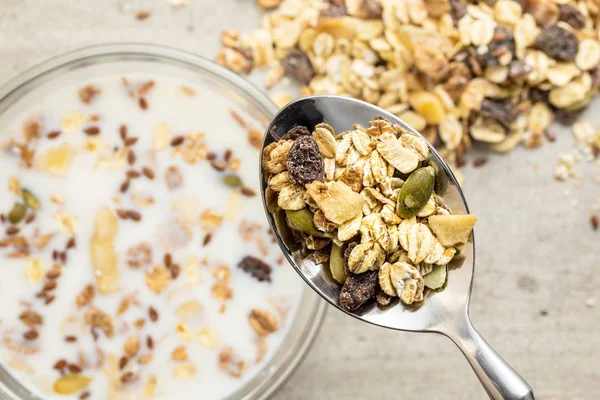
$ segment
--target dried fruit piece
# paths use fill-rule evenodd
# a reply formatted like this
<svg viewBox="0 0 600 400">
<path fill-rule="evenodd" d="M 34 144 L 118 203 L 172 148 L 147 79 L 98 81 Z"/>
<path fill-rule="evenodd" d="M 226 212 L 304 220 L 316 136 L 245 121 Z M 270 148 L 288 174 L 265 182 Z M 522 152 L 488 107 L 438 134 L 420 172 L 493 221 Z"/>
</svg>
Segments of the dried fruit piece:
<svg viewBox="0 0 600 400">
<path fill-rule="evenodd" d="M 377 150 L 384 159 L 402 173 L 409 173 L 413 171 L 417 168 L 419 159 L 417 154 L 403 147 L 395 136 L 394 134 L 385 133 L 380 136 L 377 145 Z"/>
<path fill-rule="evenodd" d="M 416 268 L 405 262 L 399 262 L 392 265 L 390 271 L 390 279 L 400 298 L 403 303 L 408 305 L 423 300 L 423 296 L 424 284 L 423 279 Z"/>
<path fill-rule="evenodd" d="M 429 226 L 438 239 L 444 246 L 449 247 L 453 246 L 459 243 L 466 243 L 471 233 L 477 218 L 475 215 L 468 214 L 466 215 L 438 215 L 430 216 L 428 219 Z"/>
<path fill-rule="evenodd" d="M 513 103 L 510 99 L 500 100 L 496 100 L 485 98 L 481 105 L 480 113 L 483 117 L 492 119 L 497 121 L 508 130 L 518 117 L 518 111 Z"/>
<path fill-rule="evenodd" d="M 320 153 L 317 143 L 311 136 L 299 136 L 293 143 L 287 156 L 286 166 L 290 174 L 290 178 L 292 182 L 298 185 L 304 185 L 316 181 L 324 181 L 324 167 L 323 158 Z"/>
<path fill-rule="evenodd" d="M 331 221 L 339 225 L 353 218 L 361 212 L 364 202 L 363 197 L 354 191 L 344 183 L 336 181 L 326 184 L 316 181 L 306 186 L 307 191 L 320 209 L 324 212 L 326 218 Z"/>
<path fill-rule="evenodd" d="M 7 216 L 8 217 L 8 221 L 13 224 L 16 224 L 22 220 L 25 216 L 27 212 L 27 207 L 21 203 L 15 203 L 9 212 Z"/>
<path fill-rule="evenodd" d="M 255 332 L 260 336 L 266 336 L 276 331 L 278 327 L 278 323 L 277 320 L 273 314 L 265 310 L 257 309 L 252 309 L 248 317 L 249 323 Z"/>
<path fill-rule="evenodd" d="M 355 311 L 359 308 L 366 302 L 375 296 L 376 291 L 378 284 L 378 271 L 369 271 L 361 274 L 350 275 L 345 281 L 340 293 L 339 303 L 341 307 L 349 311 Z"/>
<path fill-rule="evenodd" d="M 336 245 L 337 244 L 332 244 L 329 261 L 330 269 L 332 276 L 338 283 L 342 284 L 346 281 L 347 276 L 344 265 L 345 264 L 345 260 L 343 256 L 343 251 L 341 247 Z"/>
<path fill-rule="evenodd" d="M 259 259 L 251 256 L 247 256 L 242 259 L 238 265 L 241 269 L 250 274 L 258 280 L 262 282 L 263 281 L 271 282 L 271 267 L 267 264 Z"/>
<path fill-rule="evenodd" d="M 551 57 L 563 61 L 573 61 L 577 53 L 579 46 L 579 42 L 575 34 L 559 26 L 558 24 L 554 24 L 543 29 L 538 36 L 536 40 L 536 46 Z"/>
<path fill-rule="evenodd" d="M 439 124 L 445 119 L 446 113 L 443 105 L 437 96 L 433 93 L 422 91 L 418 91 L 410 94 L 409 102 L 412 108 L 425 118 L 428 124 L 435 125 Z"/>
<path fill-rule="evenodd" d="M 95 276 L 99 293 L 104 294 L 112 293 L 118 291 L 119 287 L 119 281 L 118 258 L 114 245 L 114 239 L 118 230 L 118 222 L 117 218 L 110 209 L 104 207 L 97 215 L 94 222 L 94 232 L 91 237 L 90 242 L 90 253 Z"/>
<path fill-rule="evenodd" d="M 425 167 L 417 170 L 410 175 L 400 190 L 397 201 L 396 212 L 403 218 L 410 218 L 417 214 L 428 202 L 434 190 L 435 178 L 435 173 L 433 167 Z"/>
<path fill-rule="evenodd" d="M 314 69 L 308 56 L 301 49 L 294 48 L 289 51 L 284 58 L 281 63 L 287 75 L 302 84 L 308 84 L 315 75 Z"/>
<path fill-rule="evenodd" d="M 438 289 L 442 287 L 446 281 L 447 277 L 447 267 L 444 265 L 435 265 L 430 273 L 429 273 L 423 277 L 423 281 L 425 286 L 431 289 Z"/>
<path fill-rule="evenodd" d="M 70 374 L 61 377 L 57 379 L 54 383 L 53 388 L 54 392 L 61 395 L 72 395 L 84 389 L 92 382 L 92 378 L 77 374 Z"/>
<path fill-rule="evenodd" d="M 301 136 L 310 136 L 311 134 L 309 130 L 306 127 L 302 126 L 297 126 L 288 130 L 286 134 L 281 138 L 284 140 L 294 140 Z"/>
<path fill-rule="evenodd" d="M 584 15 L 578 10 L 573 6 L 569 4 L 558 4 L 559 12 L 559 20 L 567 23 L 576 29 L 582 29 L 585 25 L 586 20 Z"/>
</svg>

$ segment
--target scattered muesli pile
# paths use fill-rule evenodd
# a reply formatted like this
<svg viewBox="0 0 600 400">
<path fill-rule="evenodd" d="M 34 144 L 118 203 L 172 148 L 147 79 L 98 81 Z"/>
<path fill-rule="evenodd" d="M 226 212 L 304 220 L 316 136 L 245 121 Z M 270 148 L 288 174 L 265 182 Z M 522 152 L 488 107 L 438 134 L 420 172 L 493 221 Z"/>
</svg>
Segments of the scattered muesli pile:
<svg viewBox="0 0 600 400">
<path fill-rule="evenodd" d="M 291 270 L 277 267 L 282 257 L 265 220 L 260 198 L 252 187 L 258 179 L 256 168 L 242 168 L 256 163 L 262 135 L 250 126 L 255 123 L 231 102 L 206 88 L 163 76 L 132 75 L 125 78 L 109 75 L 83 87 L 67 88 L 48 96 L 8 127 L 0 145 L 0 183 L 7 191 L 0 199 L 0 301 L 13 306 L 0 310 L 0 359 L 26 386 L 44 398 L 78 399 L 185 398 L 194 391 L 208 399 L 227 398 L 257 374 L 283 341 L 304 287 Z"/>
<path fill-rule="evenodd" d="M 286 75 L 301 84 L 301 95 L 328 93 L 351 96 L 373 103 L 400 117 L 420 132 L 435 146 L 461 180 L 459 167 L 466 163 L 463 156 L 475 142 L 487 143 L 492 151 L 507 152 L 521 144 L 533 149 L 556 138 L 548 129 L 554 121 L 570 125 L 576 121 L 596 94 L 600 85 L 599 3 L 595 0 L 488 0 L 477 2 L 458 0 L 257 0 L 258 5 L 269 12 L 263 17 L 261 29 L 245 35 L 229 30 L 222 33 L 223 48 L 217 53 L 217 62 L 238 73 L 248 73 L 255 68 L 269 68 L 266 85 L 270 90 Z M 575 178 L 576 185 L 581 184 L 573 166 L 583 160 L 597 163 L 600 183 L 600 130 L 588 132 L 575 150 L 566 149 L 559 160 L 556 175 L 558 179 Z M 272 98 L 281 106 L 293 99 L 289 93 L 275 93 Z"/>
<path fill-rule="evenodd" d="M 475 215 L 454 215 L 442 198 L 448 180 L 445 174 L 430 156 L 427 142 L 416 135 L 406 132 L 383 117 L 377 117 L 365 128 L 355 123 L 353 130 L 338 134 L 326 123 L 318 124 L 311 133 L 305 126 L 295 126 L 280 139 L 264 148 L 262 164 L 268 185 L 266 195 L 269 211 L 273 213 L 278 230 L 287 243 L 300 241 L 317 263 L 329 262 L 332 277 L 342 285 L 339 303 L 346 310 L 355 311 L 373 297 L 382 305 L 388 305 L 393 297 L 399 297 L 403 304 L 409 305 L 423 300 L 425 287 L 437 291 L 446 285 L 447 266 L 469 240 L 476 219 Z"/>
</svg>

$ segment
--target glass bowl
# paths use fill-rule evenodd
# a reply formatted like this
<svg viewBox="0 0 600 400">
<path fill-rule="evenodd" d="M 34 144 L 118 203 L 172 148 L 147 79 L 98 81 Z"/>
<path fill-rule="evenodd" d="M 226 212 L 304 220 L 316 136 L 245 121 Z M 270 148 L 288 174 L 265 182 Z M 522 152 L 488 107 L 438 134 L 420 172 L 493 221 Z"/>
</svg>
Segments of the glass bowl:
<svg viewBox="0 0 600 400">
<path fill-rule="evenodd" d="M 130 73 L 135 72 L 167 74 L 210 87 L 222 93 L 244 110 L 265 128 L 277 112 L 277 108 L 263 92 L 241 77 L 201 57 L 177 49 L 145 44 L 115 44 L 89 47 L 67 53 L 39 64 L 7 82 L 0 90 L 0 133 L 7 128 L 11 121 L 46 94 L 72 83 L 107 73 Z M 232 394 L 227 400 L 252 400 L 269 398 L 289 378 L 307 352 L 321 325 L 325 314 L 326 303 L 307 286 L 303 290 L 299 305 L 286 337 L 271 358 L 257 375 L 238 391 Z M 18 382 L 4 367 L 0 364 L 0 399 L 13 400 L 17 399 L 28 400 L 38 398 Z"/>
</svg>

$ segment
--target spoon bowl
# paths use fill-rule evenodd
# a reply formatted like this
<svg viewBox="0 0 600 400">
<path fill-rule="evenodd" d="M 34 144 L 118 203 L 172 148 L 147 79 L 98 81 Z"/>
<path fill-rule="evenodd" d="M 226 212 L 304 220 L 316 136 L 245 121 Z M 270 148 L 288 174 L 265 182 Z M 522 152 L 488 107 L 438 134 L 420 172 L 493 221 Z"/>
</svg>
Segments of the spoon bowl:
<svg viewBox="0 0 600 400">
<path fill-rule="evenodd" d="M 275 233 L 279 245 L 290 264 L 313 289 L 333 306 L 351 316 L 365 322 L 386 328 L 405 331 L 442 333 L 453 340 L 465 355 L 491 398 L 496 399 L 534 399 L 532 389 L 487 343 L 472 326 L 468 313 L 475 259 L 474 239 L 462 249 L 461 256 L 448 266 L 448 283 L 442 291 L 427 291 L 424 300 L 416 305 L 406 306 L 392 302 L 389 306 L 379 307 L 373 302 L 366 304 L 353 313 L 340 307 L 338 302 L 341 286 L 327 276 L 321 264 L 316 264 L 312 257 L 306 257 L 292 245 L 286 244 L 279 234 L 272 215 L 268 212 L 265 195 L 267 184 L 262 166 L 260 172 L 262 198 L 270 225 Z M 280 110 L 266 130 L 263 147 L 279 140 L 290 129 L 296 126 L 304 126 L 312 131 L 317 124 L 324 122 L 332 126 L 336 132 L 350 131 L 355 123 L 365 126 L 377 116 L 383 116 L 406 131 L 423 136 L 396 116 L 374 105 L 353 98 L 327 95 L 305 97 L 291 103 Z M 452 171 L 430 143 L 430 156 L 440 173 L 436 179 L 446 179 L 447 187 L 443 196 L 444 200 L 454 213 L 469 213 L 465 197 Z"/>
</svg>

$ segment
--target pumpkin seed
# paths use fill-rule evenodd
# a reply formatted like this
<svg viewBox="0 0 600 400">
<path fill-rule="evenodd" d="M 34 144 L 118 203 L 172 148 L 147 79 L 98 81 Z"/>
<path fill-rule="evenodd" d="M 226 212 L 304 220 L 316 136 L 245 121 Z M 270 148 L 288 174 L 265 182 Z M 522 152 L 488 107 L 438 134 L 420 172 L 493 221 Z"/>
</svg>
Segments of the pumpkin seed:
<svg viewBox="0 0 600 400">
<path fill-rule="evenodd" d="M 426 205 L 434 190 L 435 178 L 435 172 L 433 167 L 425 167 L 416 170 L 410 175 L 402 187 L 398 196 L 397 207 L 397 212 L 400 217 L 405 218 L 410 218 L 414 216 Z"/>
<path fill-rule="evenodd" d="M 288 249 L 293 250 L 299 247 L 293 232 L 287 224 L 286 217 L 286 213 L 283 209 L 278 209 L 273 215 L 276 228 L 279 235 L 282 240 Z"/>
<path fill-rule="evenodd" d="M 265 200 L 268 211 L 273 214 L 278 210 L 278 196 L 277 192 L 274 191 L 268 187 L 267 187 L 265 191 Z"/>
<path fill-rule="evenodd" d="M 231 188 L 237 188 L 242 187 L 243 183 L 241 179 L 238 175 L 233 174 L 230 174 L 223 176 L 222 180 L 224 184 Z"/>
<path fill-rule="evenodd" d="M 61 377 L 55 381 L 53 388 L 55 393 L 63 395 L 71 395 L 76 393 L 86 388 L 91 382 L 92 378 L 77 374 L 69 374 Z"/>
<path fill-rule="evenodd" d="M 291 228 L 311 235 L 316 236 L 322 237 L 324 235 L 317 230 L 314 224 L 313 217 L 313 213 L 309 209 L 305 208 L 300 210 L 286 210 L 286 214 L 288 223 Z"/>
<path fill-rule="evenodd" d="M 426 165 L 432 167 L 434 170 L 435 175 L 435 179 L 434 192 L 440 196 L 444 195 L 448 187 L 448 178 L 445 171 L 436 159 L 430 157 L 427 161 Z"/>
<path fill-rule="evenodd" d="M 330 254 L 330 266 L 331 274 L 334 279 L 341 284 L 343 284 L 347 277 L 344 265 L 345 261 L 343 255 L 343 251 L 341 247 L 336 245 L 333 242 Z"/>
<path fill-rule="evenodd" d="M 8 220 L 13 224 L 15 224 L 21 221 L 25 216 L 27 209 L 27 208 L 24 204 L 20 203 L 15 203 L 12 208 L 8 214 Z"/>
<path fill-rule="evenodd" d="M 41 204 L 39 200 L 33 193 L 26 189 L 23 189 L 22 192 L 23 202 L 24 200 L 25 204 L 34 210 L 39 210 L 41 206 Z"/>
<path fill-rule="evenodd" d="M 433 270 L 428 274 L 423 277 L 424 285 L 429 288 L 434 290 L 442 287 L 446 281 L 447 275 L 447 267 L 444 265 L 434 265 Z"/>
</svg>

